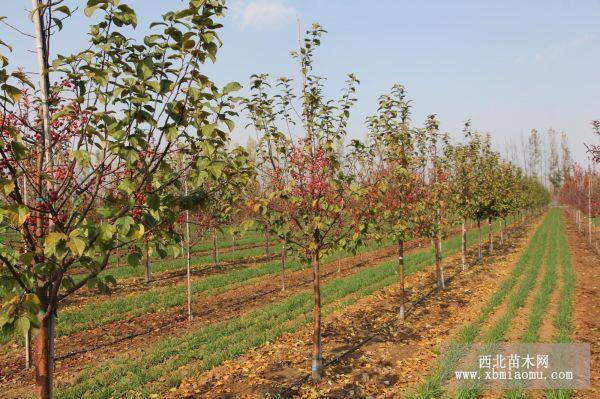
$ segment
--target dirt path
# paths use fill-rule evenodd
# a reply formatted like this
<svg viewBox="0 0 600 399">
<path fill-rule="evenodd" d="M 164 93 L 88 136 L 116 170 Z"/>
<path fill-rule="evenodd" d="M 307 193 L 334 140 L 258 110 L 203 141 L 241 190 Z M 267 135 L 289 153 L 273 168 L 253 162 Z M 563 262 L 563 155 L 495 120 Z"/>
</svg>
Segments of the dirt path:
<svg viewBox="0 0 600 399">
<path fill-rule="evenodd" d="M 600 398 L 600 267 L 600 256 L 592 251 L 583 237 L 577 233 L 576 228 L 571 218 L 565 216 L 568 243 L 572 262 L 576 277 L 574 299 L 573 329 L 573 342 L 587 342 L 591 344 L 591 384 L 593 388 L 591 391 L 576 391 L 574 398 Z"/>
<path fill-rule="evenodd" d="M 396 321 L 400 293 L 399 286 L 395 284 L 363 299 L 346 309 L 325 318 L 323 334 L 325 360 L 330 360 L 370 337 L 369 341 L 336 363 L 326 367 L 326 376 L 318 385 L 299 380 L 310 367 L 310 326 L 303 327 L 300 331 L 284 335 L 273 343 L 257 349 L 235 360 L 227 362 L 197 377 L 185 380 L 177 391 L 166 394 L 170 398 L 202 398 L 325 397 L 330 398 L 399 397 L 406 387 L 420 380 L 435 360 L 436 354 L 433 350 L 454 330 L 476 316 L 485 299 L 497 288 L 499 282 L 510 273 L 517 257 L 528 240 L 529 234 L 518 234 L 507 245 L 465 272 L 460 272 L 460 255 L 445 259 L 445 276 L 453 276 L 446 290 L 440 293 L 435 291 L 415 307 L 411 307 L 406 322 Z M 409 275 L 406 280 L 409 301 L 413 302 L 431 291 L 431 269 Z M 389 322 L 390 327 L 382 329 Z"/>
</svg>

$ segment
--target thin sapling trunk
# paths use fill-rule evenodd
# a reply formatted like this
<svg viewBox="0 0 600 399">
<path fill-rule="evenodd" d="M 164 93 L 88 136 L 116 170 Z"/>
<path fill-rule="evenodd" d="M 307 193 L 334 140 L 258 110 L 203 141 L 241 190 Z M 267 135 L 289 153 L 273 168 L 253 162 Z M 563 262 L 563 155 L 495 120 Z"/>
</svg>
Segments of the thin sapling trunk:
<svg viewBox="0 0 600 399">
<path fill-rule="evenodd" d="M 285 282 L 285 277 L 286 257 L 286 246 L 285 241 L 282 245 L 281 252 L 281 262 L 282 266 L 281 271 L 281 279 L 282 291 L 285 291 L 286 287 Z"/>
<path fill-rule="evenodd" d="M 313 279 L 314 300 L 313 315 L 313 337 L 312 360 L 311 374 L 314 381 L 319 381 L 323 375 L 322 341 L 321 340 L 321 309 L 320 286 L 320 270 L 319 256 L 317 251 L 313 251 L 311 255 Z"/>
<path fill-rule="evenodd" d="M 466 223 L 464 219 L 462 220 L 461 231 L 461 255 L 462 267 L 463 271 L 466 270 L 467 266 L 466 260 L 467 238 Z"/>
<path fill-rule="evenodd" d="M 149 248 L 149 244 L 147 241 L 145 244 L 145 282 L 148 283 L 152 281 L 151 266 L 150 252 Z"/>
<path fill-rule="evenodd" d="M 443 272 L 442 257 L 442 247 L 441 232 L 438 232 L 435 237 L 434 241 L 435 255 L 436 271 L 436 275 L 437 285 L 439 289 L 445 289 L 445 284 Z"/>
<path fill-rule="evenodd" d="M 488 218 L 488 229 L 489 247 L 489 251 L 490 253 L 493 252 L 494 247 L 493 242 L 493 235 L 492 222 L 492 218 Z"/>
<path fill-rule="evenodd" d="M 217 268 L 219 267 L 219 263 L 218 244 L 218 240 L 216 232 L 213 232 L 213 263 L 215 268 Z"/>
<path fill-rule="evenodd" d="M 402 240 L 398 240 L 398 255 L 399 273 L 401 294 L 400 297 L 400 310 L 399 308 L 400 319 L 403 320 L 405 319 L 405 274 L 404 251 L 404 244 Z"/>
<path fill-rule="evenodd" d="M 482 239 L 481 226 L 481 222 L 478 218 L 477 222 L 478 236 L 478 259 L 481 259 L 482 257 Z"/>
</svg>

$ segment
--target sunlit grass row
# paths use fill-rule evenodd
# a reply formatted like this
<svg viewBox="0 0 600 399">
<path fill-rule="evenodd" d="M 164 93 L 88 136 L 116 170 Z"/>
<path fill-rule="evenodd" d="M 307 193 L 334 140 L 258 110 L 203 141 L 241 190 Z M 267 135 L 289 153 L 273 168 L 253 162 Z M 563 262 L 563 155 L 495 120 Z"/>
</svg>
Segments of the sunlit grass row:
<svg viewBox="0 0 600 399">
<path fill-rule="evenodd" d="M 531 278 L 535 282 L 535 277 L 545 250 L 553 216 L 552 214 L 546 217 L 531 239 L 508 278 L 503 282 L 499 288 L 488 300 L 475 321 L 467 325 L 460 330 L 455 338 L 456 346 L 449 348 L 429 376 L 408 393 L 408 397 L 413 399 L 438 398 L 444 394 L 443 385 L 452 374 L 456 365 L 465 353 L 466 347 L 478 338 L 483 339 L 481 330 L 490 316 L 505 300 L 511 294 L 511 301 L 516 294 L 512 293 L 522 275 L 527 276 L 520 285 L 519 293 L 531 283 Z M 507 323 L 505 318 L 502 324 Z"/>
</svg>

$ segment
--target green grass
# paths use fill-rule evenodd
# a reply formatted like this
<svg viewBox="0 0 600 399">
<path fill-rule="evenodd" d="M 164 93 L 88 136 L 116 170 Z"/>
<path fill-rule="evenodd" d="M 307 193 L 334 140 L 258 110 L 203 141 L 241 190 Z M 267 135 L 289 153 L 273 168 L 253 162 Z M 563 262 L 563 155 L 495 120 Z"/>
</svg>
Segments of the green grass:
<svg viewBox="0 0 600 399">
<path fill-rule="evenodd" d="M 219 262 L 225 262 L 245 259 L 245 258 L 261 256 L 265 255 L 265 247 L 259 247 L 249 248 L 241 250 L 231 251 L 219 254 Z M 151 271 L 155 273 L 176 270 L 184 270 L 187 263 L 186 257 L 180 257 L 176 259 L 156 260 L 151 263 Z M 110 274 L 118 280 L 127 278 L 144 276 L 144 266 L 138 266 L 122 265 L 124 266 L 114 267 L 104 271 L 103 274 Z M 213 254 L 206 254 L 192 257 L 192 263 L 196 265 L 203 265 L 201 264 L 211 265 L 213 261 Z"/>
<path fill-rule="evenodd" d="M 219 262 L 226 261 L 239 260 L 248 257 L 266 255 L 266 250 L 264 245 L 253 248 L 236 249 L 232 251 L 223 252 L 219 252 Z M 104 275 L 110 274 L 117 279 L 123 279 L 144 276 L 145 270 L 143 266 L 132 266 L 124 264 L 123 265 L 110 267 L 101 274 Z M 178 268 L 183 268 L 187 261 L 183 255 L 177 258 L 155 259 L 151 259 L 151 271 L 154 273 L 174 270 Z M 201 264 L 212 265 L 214 256 L 210 253 L 199 255 L 192 255 L 191 259 L 193 264 Z M 245 236 L 236 240 L 235 246 L 253 244 L 262 241 L 263 237 L 259 235 L 253 235 L 249 236 Z M 190 249 L 193 252 L 212 250 L 213 247 L 212 240 L 209 242 L 202 242 L 197 244 Z M 112 254 L 109 259 L 109 264 L 115 265 L 118 260 L 120 263 L 126 263 L 126 255 L 117 256 L 116 254 Z M 218 241 L 218 249 L 231 248 L 234 244 L 230 241 Z M 79 281 L 86 273 L 81 273 L 74 276 L 75 281 Z M 272 254 L 275 251 L 274 246 L 271 245 Z M 275 240 L 270 243 L 275 244 Z"/>
<path fill-rule="evenodd" d="M 521 339 L 522 343 L 536 343 L 539 339 L 539 331 L 550 302 L 551 296 L 556 286 L 557 278 L 557 267 L 558 260 L 557 256 L 558 232 L 551 237 L 551 242 L 548 255 L 546 259 L 546 273 L 541 283 L 534 301 L 532 305 L 532 311 L 529 317 L 527 328 Z M 528 397 L 522 386 L 521 387 L 518 382 L 516 387 L 506 392 L 503 396 L 506 399 L 522 399 Z"/>
<path fill-rule="evenodd" d="M 557 332 L 553 341 L 560 343 L 569 343 L 572 330 L 572 296 L 575 286 L 575 282 L 564 225 L 564 221 L 561 217 L 557 224 L 558 230 L 547 260 L 547 273 L 535 302 L 528 326 L 528 330 L 524 335 L 522 341 L 526 343 L 533 343 L 539 340 L 539 330 L 549 303 L 550 297 L 556 286 L 557 277 L 556 273 L 559 261 L 562 265 L 563 279 L 564 284 L 559 299 L 559 303 L 553 323 Z M 547 399 L 568 399 L 574 394 L 572 390 L 553 389 L 543 391 Z M 530 396 L 521 387 L 507 392 L 504 396 L 505 399 L 523 399 Z"/>
<path fill-rule="evenodd" d="M 560 229 L 561 233 L 559 237 L 558 248 L 559 257 L 562 268 L 563 280 L 564 282 L 560 296 L 558 307 L 553 323 L 557 332 L 553 340 L 558 343 L 567 343 L 571 342 L 571 336 L 573 328 L 572 320 L 573 310 L 573 295 L 575 288 L 575 274 L 572 266 L 570 253 L 565 233 L 564 220 L 560 221 Z M 543 391 L 547 399 L 566 399 L 571 398 L 573 394 L 573 390 L 560 390 L 549 390 Z"/>
<path fill-rule="evenodd" d="M 407 397 L 415 399 L 438 398 L 444 394 L 443 384 L 452 374 L 456 365 L 465 353 L 468 344 L 473 343 L 478 336 L 485 342 L 491 342 L 500 338 L 510 322 L 510 318 L 505 314 L 485 336 L 481 336 L 481 330 L 485 322 L 489 317 L 505 300 L 519 281 L 519 277 L 524 274 L 524 278 L 516 292 L 511 295 L 507 309 L 513 308 L 515 312 L 524 295 L 526 296 L 528 290 L 534 283 L 544 253 L 547 245 L 547 239 L 550 233 L 550 229 L 557 215 L 555 212 L 549 214 L 532 237 L 530 242 L 518 260 L 512 272 L 495 293 L 489 298 L 480 315 L 474 322 L 464 327 L 458 332 L 455 342 L 462 345 L 453 346 L 440 361 L 432 374 L 410 392 Z"/>
<path fill-rule="evenodd" d="M 287 298 L 280 302 L 267 305 L 238 318 L 205 326 L 194 332 L 181 337 L 166 339 L 129 358 L 119 358 L 108 361 L 84 371 L 73 386 L 57 390 L 57 398 L 101 398 L 126 396 L 130 395 L 144 397 L 153 392 L 157 392 L 176 385 L 184 378 L 211 368 L 228 359 L 234 358 L 253 348 L 275 339 L 285 332 L 294 331 L 311 321 L 312 293 L 308 290 Z M 349 276 L 335 280 L 323 285 L 322 290 L 323 313 L 327 314 L 336 309 L 341 308 L 381 288 L 397 281 L 397 266 L 395 260 L 368 268 Z M 432 264 L 434 260 L 434 254 L 431 248 L 405 256 L 407 275 Z M 444 242 L 444 253 L 449 254 L 458 252 L 460 245 L 460 237 L 452 237 Z M 201 362 L 191 369 L 183 367 L 190 362 Z M 471 240 L 477 232 L 472 232 Z"/>
<path fill-rule="evenodd" d="M 57 335 L 66 335 L 147 313 L 154 313 L 185 304 L 187 299 L 187 293 L 186 286 L 182 283 L 175 286 L 151 289 L 142 293 L 124 296 L 96 303 L 90 303 L 76 309 L 67 309 L 59 314 L 57 326 Z M 257 266 L 233 270 L 225 273 L 212 275 L 192 282 L 192 295 L 196 296 L 201 295 L 206 296 L 215 295 L 231 289 L 252 283 L 254 279 L 269 275 L 275 275 L 281 271 L 281 263 L 277 261 L 272 261 Z M 297 260 L 289 260 L 286 264 L 287 272 L 299 270 L 306 265 Z M 338 252 L 328 257 L 325 261 L 332 261 L 350 256 L 348 252 Z M 365 249 L 374 250 L 386 244 L 373 243 Z"/>
</svg>

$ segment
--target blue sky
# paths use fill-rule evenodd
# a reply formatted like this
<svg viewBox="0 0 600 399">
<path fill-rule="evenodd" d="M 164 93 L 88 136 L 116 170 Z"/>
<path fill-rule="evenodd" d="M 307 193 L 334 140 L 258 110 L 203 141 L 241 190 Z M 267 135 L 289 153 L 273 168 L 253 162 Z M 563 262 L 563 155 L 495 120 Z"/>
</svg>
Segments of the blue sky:
<svg viewBox="0 0 600 399">
<path fill-rule="evenodd" d="M 230 0 L 221 35 L 224 42 L 216 65 L 207 67 L 207 72 L 218 84 L 236 80 L 245 85 L 251 73 L 268 73 L 274 76 L 298 77 L 297 67 L 288 53 L 297 46 L 296 18 L 299 17 L 304 28 L 317 21 L 328 30 L 315 64 L 316 73 L 328 77 L 328 93 L 336 97 L 348 72 L 354 72 L 361 81 L 358 94 L 359 101 L 354 110 L 350 126 L 350 137 L 364 136 L 364 118 L 375 111 L 378 97 L 397 82 L 405 85 L 414 106 L 414 121 L 419 124 L 429 113 L 437 113 L 443 129 L 457 136 L 465 119 L 471 119 L 475 128 L 492 134 L 497 149 L 504 150 L 507 141 L 518 141 L 533 128 L 543 131 L 549 128 L 567 132 L 576 160 L 585 160 L 584 142 L 595 141 L 589 121 L 600 118 L 600 0 L 581 0 L 425 1 L 373 0 L 369 2 L 352 0 Z M 54 52 L 67 53 L 81 48 L 85 45 L 88 20 L 80 11 L 55 41 Z M 139 34 L 164 11 L 180 7 L 181 0 L 130 0 L 126 2 L 136 9 L 140 21 Z M 11 64 L 33 69 L 32 41 L 0 24 L 0 38 L 15 47 Z M 27 31 L 32 29 L 26 11 L 31 3 L 25 0 L 3 0 L 0 15 L 7 16 L 9 22 Z M 234 136 L 238 142 L 244 142 L 249 133 L 240 122 Z M 83 0 L 66 0 L 69 5 L 85 5 Z"/>
</svg>

